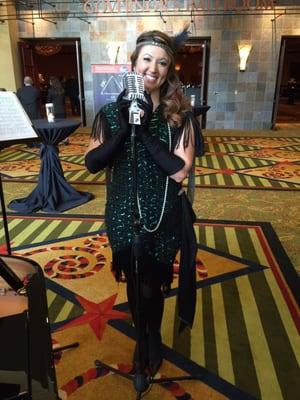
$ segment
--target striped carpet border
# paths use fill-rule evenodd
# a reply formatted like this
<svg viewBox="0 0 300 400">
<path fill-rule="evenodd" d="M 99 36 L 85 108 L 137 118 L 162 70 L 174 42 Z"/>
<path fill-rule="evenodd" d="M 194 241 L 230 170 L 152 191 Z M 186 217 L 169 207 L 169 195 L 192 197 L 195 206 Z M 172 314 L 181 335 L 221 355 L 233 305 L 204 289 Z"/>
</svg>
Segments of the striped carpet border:
<svg viewBox="0 0 300 400">
<path fill-rule="evenodd" d="M 195 183 L 196 187 L 226 188 L 252 189 L 263 190 L 267 189 L 272 190 L 299 190 L 300 186 L 292 183 L 277 180 L 273 180 L 254 176 L 244 175 L 241 173 L 236 173 L 232 175 L 226 175 L 220 174 L 217 170 L 215 174 L 203 175 L 195 177 Z"/>
<path fill-rule="evenodd" d="M 200 176 L 196 170 L 195 183 L 196 187 L 227 188 L 252 189 L 287 190 L 300 190 L 300 184 L 277 179 L 266 178 L 259 176 L 243 174 L 243 169 L 276 165 L 277 161 L 256 158 L 244 157 L 240 154 L 235 156 L 234 152 L 239 152 L 264 148 L 259 143 L 255 144 L 251 144 L 251 139 L 255 139 L 254 137 L 241 136 L 243 137 L 233 136 L 224 137 L 218 136 L 212 137 L 205 137 L 207 152 L 203 157 L 197 158 L 195 164 L 197 168 L 204 168 Z M 82 171 L 65 171 L 65 177 L 70 183 L 87 184 L 105 184 L 105 171 L 93 175 L 84 170 Z M 38 152 L 34 153 L 27 151 L 25 146 L 17 145 L 7 149 L 1 154 L 1 162 L 30 160 L 39 158 Z M 280 142 L 278 147 L 276 142 L 276 149 L 283 149 L 289 151 L 300 151 L 299 138 L 291 137 L 274 138 L 268 137 L 257 137 L 256 139 Z M 27 182 L 37 182 L 37 174 L 23 177 L 11 177 L 3 175 L 3 180 L 14 182 L 22 181 Z M 84 165 L 84 155 L 79 155 L 61 156 L 61 160 L 78 165 Z M 250 140 L 249 144 L 245 143 L 241 144 L 231 143 L 234 141 L 243 141 Z M 183 184 L 187 186 L 187 179 Z M 205 168 L 209 169 L 206 173 Z M 77 144 L 76 140 L 75 134 L 74 139 Z M 298 161 L 293 163 L 297 165 Z M 78 144 L 82 144 L 81 140 Z M 225 171 L 233 171 L 228 173 Z"/>
<path fill-rule="evenodd" d="M 166 345 L 166 357 L 173 363 L 176 358 L 180 360 L 177 365 L 185 370 L 201 373 L 201 379 L 231 399 L 292 400 L 299 389 L 300 338 L 281 284 L 291 292 L 299 293 L 299 282 L 292 273 L 288 275 L 291 265 L 269 223 L 249 222 L 198 220 L 195 226 L 196 236 L 202 247 L 209 246 L 212 252 L 224 255 L 229 254 L 234 258 L 242 260 L 249 265 L 248 273 L 229 274 L 222 280 L 205 280 L 198 283 L 196 317 L 193 329 L 185 331 L 183 335 L 178 335 L 179 321 L 173 316 L 176 305 L 175 290 L 166 300 L 165 313 L 168 317 L 168 324 L 163 324 L 162 334 Z M 98 230 L 103 228 L 103 217 L 70 215 L 66 216 L 37 214 L 32 216 L 23 216 L 29 226 L 36 223 L 36 229 L 49 227 L 45 236 L 50 241 L 68 238 L 74 235 L 92 235 L 93 223 Z M 74 318 L 83 312 L 71 293 L 68 298 L 53 292 L 55 287 L 50 284 L 47 290 L 53 322 L 57 326 L 67 318 Z M 8 214 L 9 224 L 15 221 L 16 236 L 21 243 L 21 231 L 26 232 L 21 246 L 32 246 L 30 232 L 22 222 L 22 216 Z M 127 323 L 120 321 L 111 321 L 111 325 L 124 332 L 131 331 Z M 288 277 L 291 285 L 294 281 L 294 289 L 279 280 L 275 273 Z M 58 221 L 62 224 L 59 229 L 51 224 Z M 259 270 L 253 265 L 261 265 L 265 269 Z"/>
<path fill-rule="evenodd" d="M 248 157 L 243 157 L 234 155 L 225 155 L 221 158 L 216 155 L 207 154 L 207 155 L 201 157 L 197 157 L 196 160 L 195 165 L 218 170 L 218 169 L 222 170 L 226 169 L 239 170 L 243 169 L 259 167 L 276 164 L 276 162 L 260 159 L 255 159 Z"/>
<path fill-rule="evenodd" d="M 221 136 L 215 135 L 217 136 L 205 136 L 205 140 L 207 143 L 216 142 L 228 142 L 240 140 L 258 139 L 263 140 L 271 140 L 282 141 L 284 145 L 285 142 L 291 143 L 300 143 L 300 138 L 298 137 L 293 136 L 281 137 L 259 136 L 229 136 Z"/>
<path fill-rule="evenodd" d="M 210 285 L 205 285 L 197 290 L 197 298 L 196 315 L 192 331 L 187 329 L 182 334 L 178 334 L 179 321 L 175 312 L 177 299 L 175 295 L 168 297 L 165 303 L 164 315 L 168 315 L 168 321 L 163 320 L 162 333 L 166 355 L 174 364 L 174 351 L 181 356 L 177 365 L 185 370 L 195 374 L 201 371 L 208 371 L 212 376 L 221 378 L 218 389 L 228 396 L 231 389 L 230 399 L 235 398 L 239 400 L 249 398 L 266 400 L 293 399 L 300 389 L 299 373 L 300 351 L 300 337 L 290 313 L 271 270 L 257 271 Z M 133 336 L 132 328 L 126 323 L 119 321 L 111 321 L 110 324 L 128 335 Z M 127 308 L 127 304 L 117 306 L 122 312 Z M 240 393 L 234 391 L 234 388 L 240 390 Z M 224 386 L 225 381 L 229 386 Z"/>
<path fill-rule="evenodd" d="M 232 175 L 226 175 L 219 173 L 216 169 L 216 173 L 204 175 L 195 176 L 195 186 L 205 188 L 205 187 L 218 188 L 229 188 L 250 189 L 263 190 L 267 189 L 272 190 L 300 190 L 300 185 L 282 181 L 269 179 L 247 175 L 243 175 L 242 173 L 235 173 Z M 86 171 L 69 171 L 64 174 L 67 181 L 74 184 L 106 185 L 105 171 L 102 171 L 96 174 L 91 174 Z M 37 176 L 33 175 L 25 176 L 20 178 L 16 177 L 13 178 L 7 177 L 3 173 L 3 181 L 37 183 Z M 188 183 L 186 179 L 182 184 L 186 187 Z"/>
<path fill-rule="evenodd" d="M 83 308 L 78 301 L 76 297 L 76 294 L 64 288 L 51 279 L 45 278 L 46 284 L 47 300 L 50 319 L 51 326 L 51 330 L 54 331 L 60 328 L 64 324 L 66 320 L 69 321 L 83 314 Z"/>
<path fill-rule="evenodd" d="M 166 302 L 165 312 L 168 316 L 168 324 L 164 324 L 162 332 L 166 344 L 193 361 L 259 399 L 293 399 L 292 395 L 299 386 L 298 372 L 300 357 L 300 338 L 291 316 L 270 269 L 245 275 L 219 283 L 201 288 L 197 290 L 197 300 L 196 317 L 192 331 L 184 334 L 190 338 L 178 336 L 178 321 L 170 319 L 177 301 L 174 297 Z"/>
<path fill-rule="evenodd" d="M 1 164 L 2 162 L 21 161 L 26 160 L 39 159 L 39 158 L 38 154 L 31 153 L 22 151 L 20 151 L 17 149 L 6 149 L 6 151 L 1 154 Z"/>
<path fill-rule="evenodd" d="M 201 245 L 217 251 L 222 255 L 230 255 L 236 257 L 241 261 L 245 261 L 271 268 L 279 286 L 293 316 L 296 325 L 300 329 L 300 317 L 299 312 L 300 296 L 298 288 L 297 275 L 286 254 L 275 234 L 272 235 L 272 242 L 271 246 L 266 238 L 272 231 L 270 224 L 266 223 L 251 223 L 228 221 L 221 221 L 199 220 L 194 224 L 197 240 Z M 96 218 L 92 216 L 79 217 L 78 215 L 65 217 L 44 216 L 40 214 L 30 217 L 18 216 L 12 213 L 8 217 L 8 226 L 13 250 L 39 245 L 84 235 L 94 234 L 105 228 L 103 218 Z M 4 227 L 0 231 L 0 240 L 4 243 Z M 275 257 L 280 254 L 280 263 Z"/>
<path fill-rule="evenodd" d="M 104 228 L 104 217 L 69 215 L 63 217 L 37 213 L 30 216 L 12 213 L 8 213 L 7 217 L 8 221 L 8 228 L 13 248 L 31 245 L 36 245 L 50 242 L 48 241 L 63 239 L 83 234 L 95 233 Z M 266 257 L 264 249 L 260 240 L 258 239 L 257 234 L 260 228 L 260 224 L 248 224 L 244 222 L 238 222 L 204 221 L 198 220 L 194 226 L 197 239 L 199 243 L 208 247 L 222 251 L 222 252 L 266 266 L 271 267 L 270 261 Z M 4 231 L 1 220 L 0 227 L 0 243 L 5 241 Z"/>
</svg>

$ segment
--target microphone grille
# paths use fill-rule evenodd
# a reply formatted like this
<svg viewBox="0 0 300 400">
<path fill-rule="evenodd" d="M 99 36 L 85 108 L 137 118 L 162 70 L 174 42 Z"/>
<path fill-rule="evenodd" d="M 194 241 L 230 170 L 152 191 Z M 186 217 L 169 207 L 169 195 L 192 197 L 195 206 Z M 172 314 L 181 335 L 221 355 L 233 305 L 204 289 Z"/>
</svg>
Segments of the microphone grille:
<svg viewBox="0 0 300 400">
<path fill-rule="evenodd" d="M 144 82 L 143 75 L 140 74 L 135 72 L 128 72 L 124 77 L 124 85 L 126 89 L 127 95 L 126 97 L 130 100 L 139 99 L 143 99 L 144 95 Z"/>
</svg>

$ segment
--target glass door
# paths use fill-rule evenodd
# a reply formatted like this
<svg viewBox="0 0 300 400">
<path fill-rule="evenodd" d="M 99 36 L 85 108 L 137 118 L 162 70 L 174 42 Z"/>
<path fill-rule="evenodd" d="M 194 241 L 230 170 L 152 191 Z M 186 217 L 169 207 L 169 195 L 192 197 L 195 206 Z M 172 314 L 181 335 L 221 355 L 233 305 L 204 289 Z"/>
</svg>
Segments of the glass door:
<svg viewBox="0 0 300 400">
<path fill-rule="evenodd" d="M 177 54 L 175 68 L 182 83 L 183 89 L 187 96 L 191 97 L 192 101 L 196 107 L 207 106 L 208 78 L 209 55 L 210 43 L 210 38 L 190 38 L 185 43 Z M 202 127 L 205 127 L 206 119 L 205 114 L 202 119 Z"/>
</svg>

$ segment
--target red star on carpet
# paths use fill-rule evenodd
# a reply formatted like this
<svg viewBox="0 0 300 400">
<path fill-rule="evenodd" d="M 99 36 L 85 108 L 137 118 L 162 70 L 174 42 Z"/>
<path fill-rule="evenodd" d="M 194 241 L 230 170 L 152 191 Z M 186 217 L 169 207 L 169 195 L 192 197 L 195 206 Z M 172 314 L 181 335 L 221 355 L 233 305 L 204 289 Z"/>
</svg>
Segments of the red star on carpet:
<svg viewBox="0 0 300 400">
<path fill-rule="evenodd" d="M 77 294 L 76 298 L 85 310 L 84 314 L 77 318 L 64 325 L 62 329 L 76 326 L 88 323 L 100 341 L 101 339 L 105 328 L 108 321 L 112 319 L 128 319 L 128 313 L 118 311 L 113 309 L 117 294 L 110 297 L 99 303 L 94 303 L 78 295 Z"/>
</svg>

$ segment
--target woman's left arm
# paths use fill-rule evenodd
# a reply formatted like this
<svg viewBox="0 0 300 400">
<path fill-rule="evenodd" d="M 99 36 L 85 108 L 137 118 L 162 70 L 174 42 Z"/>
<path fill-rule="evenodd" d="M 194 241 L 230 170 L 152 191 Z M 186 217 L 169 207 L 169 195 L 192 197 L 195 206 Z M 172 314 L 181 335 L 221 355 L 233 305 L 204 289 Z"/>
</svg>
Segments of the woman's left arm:
<svg viewBox="0 0 300 400">
<path fill-rule="evenodd" d="M 182 182 L 187 176 L 193 165 L 194 155 L 195 151 L 195 147 L 194 130 L 191 124 L 184 128 L 189 130 L 187 137 L 189 138 L 187 146 L 184 146 L 185 131 L 181 136 L 178 146 L 175 147 L 174 154 L 179 157 L 183 160 L 185 165 L 178 171 L 174 174 L 169 177 L 178 182 Z"/>
</svg>

